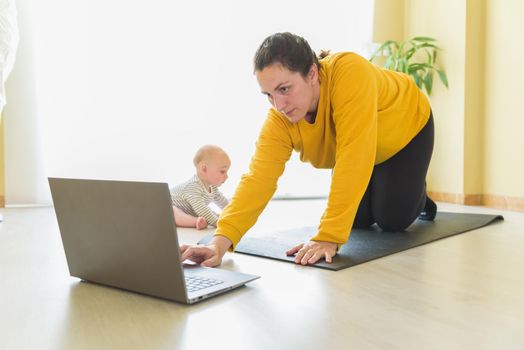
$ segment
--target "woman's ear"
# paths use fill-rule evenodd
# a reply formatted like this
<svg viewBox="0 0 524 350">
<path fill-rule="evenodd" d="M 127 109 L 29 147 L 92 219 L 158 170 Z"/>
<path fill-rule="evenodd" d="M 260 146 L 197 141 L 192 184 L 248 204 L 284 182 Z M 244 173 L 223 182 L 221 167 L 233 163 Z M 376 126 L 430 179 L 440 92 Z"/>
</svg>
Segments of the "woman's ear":
<svg viewBox="0 0 524 350">
<path fill-rule="evenodd" d="M 310 68 L 309 72 L 308 73 L 308 77 L 310 81 L 314 81 L 318 80 L 318 68 L 316 64 L 314 63 L 313 63 Z"/>
</svg>

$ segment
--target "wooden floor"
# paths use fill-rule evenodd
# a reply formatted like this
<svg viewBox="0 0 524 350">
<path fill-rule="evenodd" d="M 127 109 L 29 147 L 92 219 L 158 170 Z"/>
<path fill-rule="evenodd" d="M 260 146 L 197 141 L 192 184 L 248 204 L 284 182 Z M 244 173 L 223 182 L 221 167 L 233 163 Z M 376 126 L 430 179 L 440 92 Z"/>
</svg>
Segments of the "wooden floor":
<svg viewBox="0 0 524 350">
<path fill-rule="evenodd" d="M 221 268 L 262 275 L 260 279 L 236 291 L 190 306 L 87 283 L 69 276 L 53 208 L 20 208 L 0 209 L 5 219 L 0 225 L 0 349 L 320 349 L 524 349 L 524 214 L 491 209 L 440 204 L 439 210 L 503 214 L 506 221 L 336 272 L 236 254 L 228 254 Z M 282 229 L 317 224 L 326 202 L 312 201 L 272 201 L 254 230 Z M 182 242 L 195 242 L 207 232 L 185 229 L 179 232 Z"/>
</svg>

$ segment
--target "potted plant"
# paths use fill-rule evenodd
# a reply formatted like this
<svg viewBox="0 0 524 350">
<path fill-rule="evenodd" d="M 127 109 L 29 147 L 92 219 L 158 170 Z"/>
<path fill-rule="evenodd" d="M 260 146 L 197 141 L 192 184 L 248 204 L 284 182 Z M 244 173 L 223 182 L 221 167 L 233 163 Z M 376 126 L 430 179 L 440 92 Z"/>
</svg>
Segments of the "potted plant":
<svg viewBox="0 0 524 350">
<path fill-rule="evenodd" d="M 418 87 L 423 90 L 425 89 L 428 95 L 431 95 L 433 84 L 433 78 L 435 71 L 444 85 L 448 88 L 448 81 L 445 71 L 437 66 L 437 54 L 440 49 L 436 44 L 436 40 L 429 37 L 415 37 L 405 41 L 400 41 L 389 40 L 380 45 L 369 60 L 372 62 L 382 56 L 386 58 L 383 67 L 388 69 L 408 74 L 414 79 Z"/>
</svg>

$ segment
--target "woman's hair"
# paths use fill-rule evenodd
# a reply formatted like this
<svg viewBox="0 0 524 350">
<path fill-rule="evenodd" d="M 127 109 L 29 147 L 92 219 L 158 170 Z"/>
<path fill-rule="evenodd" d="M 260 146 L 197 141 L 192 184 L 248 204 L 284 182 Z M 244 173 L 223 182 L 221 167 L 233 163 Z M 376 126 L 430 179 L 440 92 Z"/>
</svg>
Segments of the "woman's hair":
<svg viewBox="0 0 524 350">
<path fill-rule="evenodd" d="M 279 63 L 291 71 L 300 73 L 303 77 L 307 76 L 312 64 L 316 64 L 320 69 L 318 58 L 308 43 L 304 38 L 288 32 L 276 33 L 266 38 L 257 50 L 254 59 L 254 72 L 261 71 L 265 68 L 275 63 Z"/>
</svg>

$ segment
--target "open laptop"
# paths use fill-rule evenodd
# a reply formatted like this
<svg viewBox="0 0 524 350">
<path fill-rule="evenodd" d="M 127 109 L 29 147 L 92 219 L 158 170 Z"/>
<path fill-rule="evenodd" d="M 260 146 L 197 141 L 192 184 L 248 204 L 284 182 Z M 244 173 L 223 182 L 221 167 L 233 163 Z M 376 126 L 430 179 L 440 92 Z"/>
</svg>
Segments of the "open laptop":
<svg viewBox="0 0 524 350">
<path fill-rule="evenodd" d="M 70 274 L 81 279 L 127 290 L 190 304 L 241 286 L 260 277 L 251 275 L 214 268 L 207 268 L 196 265 L 183 264 L 180 260 L 179 245 L 168 183 L 162 183 L 76 179 L 49 178 L 49 182 L 57 218 Z"/>
</svg>

